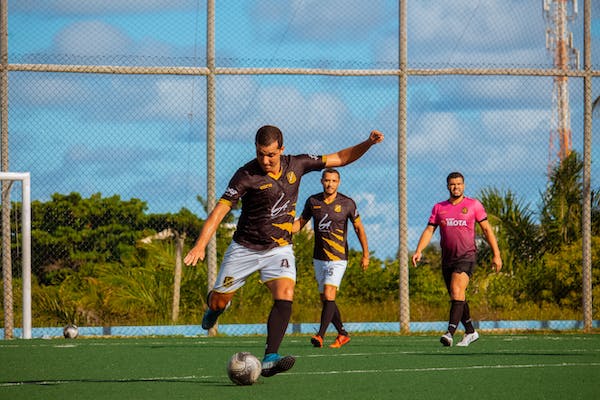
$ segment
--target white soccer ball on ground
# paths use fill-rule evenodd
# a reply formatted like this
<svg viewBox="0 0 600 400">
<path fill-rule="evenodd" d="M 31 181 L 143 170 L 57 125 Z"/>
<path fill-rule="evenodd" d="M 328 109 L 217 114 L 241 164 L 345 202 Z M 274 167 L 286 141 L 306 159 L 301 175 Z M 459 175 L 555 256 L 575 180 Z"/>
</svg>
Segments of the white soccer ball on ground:
<svg viewBox="0 0 600 400">
<path fill-rule="evenodd" d="M 69 339 L 73 339 L 77 338 L 78 334 L 78 327 L 74 324 L 68 324 L 63 330 L 63 332 L 64 338 Z"/>
<path fill-rule="evenodd" d="M 229 377 L 232 382 L 238 385 L 251 385 L 257 381 L 261 373 L 261 361 L 255 356 L 249 352 L 237 352 L 230 359 L 227 366 L 227 372 Z"/>
</svg>

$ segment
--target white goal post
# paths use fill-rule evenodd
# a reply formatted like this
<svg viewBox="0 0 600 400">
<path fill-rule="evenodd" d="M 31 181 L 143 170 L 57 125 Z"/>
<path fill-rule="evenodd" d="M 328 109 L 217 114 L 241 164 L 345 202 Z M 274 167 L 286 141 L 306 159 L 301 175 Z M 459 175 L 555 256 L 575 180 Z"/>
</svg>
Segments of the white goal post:
<svg viewBox="0 0 600 400">
<path fill-rule="evenodd" d="M 22 317 L 22 339 L 31 339 L 32 335 L 31 295 L 31 223 L 30 172 L 0 172 L 0 181 L 21 181 L 22 185 L 22 213 L 21 218 L 22 250 Z"/>
</svg>

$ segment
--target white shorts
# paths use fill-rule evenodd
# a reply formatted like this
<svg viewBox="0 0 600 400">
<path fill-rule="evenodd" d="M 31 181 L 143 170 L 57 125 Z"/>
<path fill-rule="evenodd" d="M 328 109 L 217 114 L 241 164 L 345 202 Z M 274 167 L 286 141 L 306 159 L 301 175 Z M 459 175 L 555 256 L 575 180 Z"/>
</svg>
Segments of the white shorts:
<svg viewBox="0 0 600 400">
<path fill-rule="evenodd" d="M 317 279 L 319 293 L 324 293 L 324 286 L 327 285 L 334 286 L 339 289 L 341 282 L 346 270 L 347 264 L 347 260 L 327 261 L 313 259 L 313 264 L 316 281 Z"/>
<path fill-rule="evenodd" d="M 273 280 L 285 278 L 296 281 L 296 270 L 294 254 L 291 245 L 265 250 L 256 250 L 250 249 L 232 241 L 225 254 L 219 270 L 213 290 L 219 293 L 230 293 L 235 291 L 243 286 L 250 275 L 257 271 L 260 271 L 260 278 L 263 283 Z"/>
</svg>

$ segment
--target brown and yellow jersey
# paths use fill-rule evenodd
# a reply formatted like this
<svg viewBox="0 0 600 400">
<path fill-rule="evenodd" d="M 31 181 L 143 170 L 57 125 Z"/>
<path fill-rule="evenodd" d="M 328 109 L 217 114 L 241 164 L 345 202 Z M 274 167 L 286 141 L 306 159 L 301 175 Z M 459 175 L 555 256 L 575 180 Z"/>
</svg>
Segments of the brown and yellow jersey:
<svg viewBox="0 0 600 400">
<path fill-rule="evenodd" d="M 308 172 L 322 170 L 325 166 L 325 156 L 304 155 L 282 155 L 280 173 L 277 177 L 266 173 L 260 168 L 256 158 L 239 168 L 230 181 L 226 190 L 219 201 L 224 202 L 230 206 L 235 205 L 240 198 L 242 203 L 241 214 L 232 240 L 246 247 L 257 250 L 265 250 L 291 244 L 291 229 L 295 214 L 295 210 L 301 177 Z"/>
<path fill-rule="evenodd" d="M 315 236 L 315 242 L 313 258 L 326 261 L 347 260 L 348 256 L 347 232 L 348 220 L 354 223 L 359 217 L 355 202 L 351 198 L 337 192 L 335 199 L 330 203 L 325 202 L 323 193 L 319 193 L 311 196 L 306 201 L 302 214 L 302 218 L 308 222 L 313 217 L 313 221 Z"/>
</svg>

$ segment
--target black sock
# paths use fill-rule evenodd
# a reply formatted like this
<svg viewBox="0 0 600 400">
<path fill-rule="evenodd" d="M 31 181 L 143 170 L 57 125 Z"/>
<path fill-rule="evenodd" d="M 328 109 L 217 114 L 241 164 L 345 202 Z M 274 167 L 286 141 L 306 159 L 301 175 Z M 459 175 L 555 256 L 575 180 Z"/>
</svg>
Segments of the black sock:
<svg viewBox="0 0 600 400">
<path fill-rule="evenodd" d="M 465 328 L 465 333 L 468 334 L 472 333 L 475 331 L 470 314 L 470 310 L 469 307 L 468 302 L 464 301 L 463 313 L 461 319 L 462 324 Z"/>
<path fill-rule="evenodd" d="M 336 302 L 336 309 L 335 311 L 332 319 L 332 323 L 338 332 L 338 334 L 345 335 L 347 336 L 348 334 L 343 325 L 340 312 Z"/>
<path fill-rule="evenodd" d="M 465 301 L 453 300 L 451 302 L 450 314 L 449 318 L 448 331 L 450 334 L 454 335 L 463 314 L 463 312 Z"/>
<path fill-rule="evenodd" d="M 278 351 L 284 336 L 292 313 L 292 301 L 282 300 L 275 300 L 268 318 L 267 327 L 267 336 L 265 354 L 273 353 L 277 353 Z"/>
<path fill-rule="evenodd" d="M 337 308 L 335 301 L 323 300 L 322 303 L 322 311 L 321 315 L 320 328 L 318 334 L 319 336 L 324 337 L 326 332 L 329 325 L 332 321 L 334 314 Z"/>
</svg>

